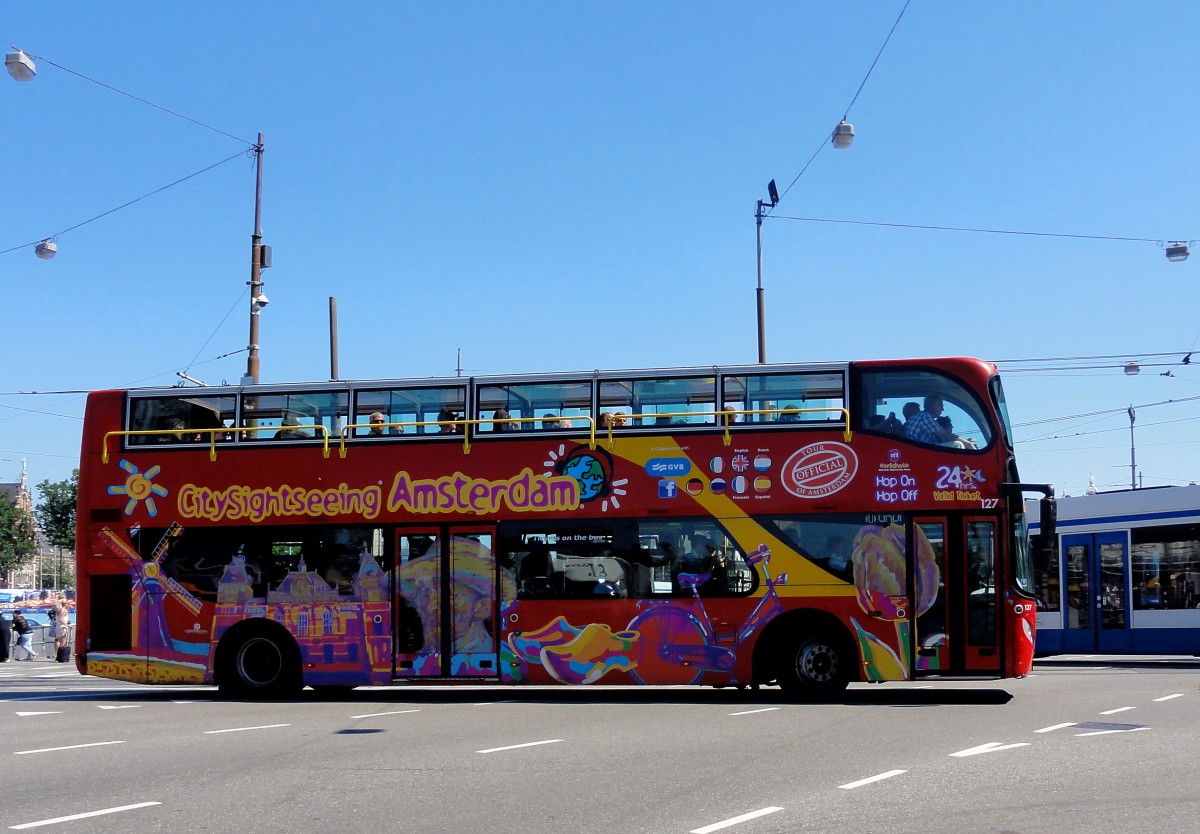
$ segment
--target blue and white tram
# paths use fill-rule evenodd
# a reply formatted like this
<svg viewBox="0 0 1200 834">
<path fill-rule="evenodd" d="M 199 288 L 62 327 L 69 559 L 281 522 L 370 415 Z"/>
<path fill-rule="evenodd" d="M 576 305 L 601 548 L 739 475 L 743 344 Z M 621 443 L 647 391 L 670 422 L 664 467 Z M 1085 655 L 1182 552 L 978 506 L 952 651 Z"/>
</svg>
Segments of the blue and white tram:
<svg viewBox="0 0 1200 834">
<path fill-rule="evenodd" d="M 1030 503 L 1031 532 L 1034 536 L 1035 578 L 1038 595 L 1036 650 L 1037 654 L 1074 653 L 1131 654 L 1200 654 L 1200 485 L 1117 491 L 1059 499 L 1057 512 L 1058 550 L 1051 555 L 1041 547 L 1038 507 Z"/>
</svg>

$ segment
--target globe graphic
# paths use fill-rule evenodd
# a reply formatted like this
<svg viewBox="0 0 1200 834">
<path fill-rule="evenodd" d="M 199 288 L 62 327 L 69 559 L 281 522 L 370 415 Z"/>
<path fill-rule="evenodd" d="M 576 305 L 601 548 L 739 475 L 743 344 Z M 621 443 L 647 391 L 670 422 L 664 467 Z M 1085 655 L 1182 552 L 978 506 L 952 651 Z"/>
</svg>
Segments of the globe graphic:
<svg viewBox="0 0 1200 834">
<path fill-rule="evenodd" d="M 583 454 L 568 461 L 563 470 L 564 474 L 576 480 L 579 485 L 581 502 L 587 502 L 599 497 L 605 485 L 604 471 L 600 461 L 591 455 Z"/>
</svg>

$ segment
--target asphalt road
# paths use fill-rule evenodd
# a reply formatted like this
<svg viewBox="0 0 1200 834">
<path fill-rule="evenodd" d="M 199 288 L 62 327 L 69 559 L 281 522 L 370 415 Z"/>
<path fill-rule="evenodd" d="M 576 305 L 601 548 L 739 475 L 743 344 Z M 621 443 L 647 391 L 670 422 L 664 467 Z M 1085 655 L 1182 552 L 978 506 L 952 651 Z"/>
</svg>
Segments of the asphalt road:
<svg viewBox="0 0 1200 834">
<path fill-rule="evenodd" d="M 55 832 L 326 832 L 571 832 L 855 832 L 1177 832 L 1200 831 L 1200 791 L 1195 751 L 1200 748 L 1200 669 L 1038 665 L 1027 680 L 855 686 L 836 704 L 790 704 L 775 690 L 427 687 L 356 690 L 339 699 L 260 704 L 219 700 L 210 688 L 147 688 L 84 677 L 56 663 L 7 663 L 0 670 L 0 827 Z"/>
</svg>

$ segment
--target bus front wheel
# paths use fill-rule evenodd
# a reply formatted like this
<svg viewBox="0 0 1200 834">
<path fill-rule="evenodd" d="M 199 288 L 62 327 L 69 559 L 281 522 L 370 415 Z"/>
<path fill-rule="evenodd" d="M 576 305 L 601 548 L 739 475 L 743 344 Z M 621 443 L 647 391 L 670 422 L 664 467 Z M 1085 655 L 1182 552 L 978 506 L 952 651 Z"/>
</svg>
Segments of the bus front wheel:
<svg viewBox="0 0 1200 834">
<path fill-rule="evenodd" d="M 782 689 L 792 695 L 813 698 L 831 697 L 843 691 L 849 683 L 850 673 L 850 661 L 846 650 L 841 642 L 826 633 L 795 638 L 785 646 L 778 667 L 778 681 Z"/>
<path fill-rule="evenodd" d="M 274 634 L 264 630 L 252 630 L 238 635 L 222 654 L 223 661 L 218 680 L 219 689 L 226 695 L 271 698 L 285 697 L 299 692 L 301 687 L 299 664 L 294 645 L 286 635 Z"/>
</svg>

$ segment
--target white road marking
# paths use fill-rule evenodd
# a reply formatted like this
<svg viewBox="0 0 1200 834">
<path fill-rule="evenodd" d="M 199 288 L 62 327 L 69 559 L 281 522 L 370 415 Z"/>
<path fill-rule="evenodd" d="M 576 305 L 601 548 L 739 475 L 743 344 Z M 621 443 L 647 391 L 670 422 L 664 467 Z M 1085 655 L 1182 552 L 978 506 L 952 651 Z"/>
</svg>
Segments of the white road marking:
<svg viewBox="0 0 1200 834">
<path fill-rule="evenodd" d="M 1093 736 L 1118 733 L 1125 733 L 1151 729 L 1148 727 L 1135 727 L 1130 729 L 1113 729 L 1096 731 L 1084 733 L 1077 733 L 1076 737 Z"/>
<path fill-rule="evenodd" d="M 1103 711 L 1098 714 L 1102 715 L 1110 715 L 1118 713 L 1135 709 L 1135 707 L 1131 706 L 1127 706 L 1125 707 L 1117 708 L 1106 711 Z"/>
<path fill-rule="evenodd" d="M 838 786 L 839 788 L 849 790 L 906 773 L 906 770 L 892 770 L 856 781 Z"/>
<path fill-rule="evenodd" d="M 953 753 L 948 755 L 955 757 L 965 757 L 985 753 L 995 752 L 1025 746 L 1030 746 L 1029 743 L 1024 743 L 1004 744 L 997 742 L 990 742 L 985 744 Z"/>
<path fill-rule="evenodd" d="M 561 742 L 563 739 L 552 739 L 526 743 L 486 749 L 475 751 L 479 753 L 483 754 L 543 745 Z"/>
<path fill-rule="evenodd" d="M 97 709 L 106 710 L 115 710 L 137 708 L 141 708 L 141 705 L 100 705 Z"/>
<path fill-rule="evenodd" d="M 161 802 L 151 801 L 88 812 L 27 823 L 10 826 L 10 830 L 18 830 L 32 828 L 110 814 L 147 807 L 161 805 Z"/>
<path fill-rule="evenodd" d="M 412 709 L 408 710 L 394 711 L 350 716 L 354 719 L 359 719 L 392 715 L 398 715 L 402 714 L 415 713 L 421 711 L 416 709 Z"/>
<path fill-rule="evenodd" d="M 25 712 L 19 711 L 15 714 L 20 717 L 26 717 L 44 715 L 61 714 L 61 711 L 27 711 Z"/>
<path fill-rule="evenodd" d="M 751 812 L 703 827 L 691 830 L 688 834 L 708 834 L 738 824 L 783 810 L 782 807 L 771 806 L 755 811 Z"/>
<path fill-rule="evenodd" d="M 104 746 L 125 743 L 122 739 L 118 741 L 111 741 L 91 743 L 86 743 L 60 747 L 47 748 L 19 751 L 14 751 L 14 755 L 21 755 L 69 750 L 91 747 Z"/>
<path fill-rule="evenodd" d="M 770 711 L 775 711 L 782 708 L 777 707 L 772 707 L 768 708 L 764 708 L 752 710 L 730 713 L 729 716 L 737 716 L 748 715 L 767 712 Z"/>
<path fill-rule="evenodd" d="M 1045 733 L 1073 726 L 1075 726 L 1077 722 L 1064 722 L 1033 731 L 1039 733 Z"/>
<path fill-rule="evenodd" d="M 205 731 L 205 734 L 217 734 L 237 732 L 264 729 L 287 727 L 292 725 L 283 724 L 264 725 L 225 729 L 209 731 Z"/>
<path fill-rule="evenodd" d="M 1161 702 L 1171 700 L 1176 698 L 1183 697 L 1183 693 L 1178 693 L 1158 698 L 1153 700 L 1156 702 Z"/>
</svg>

